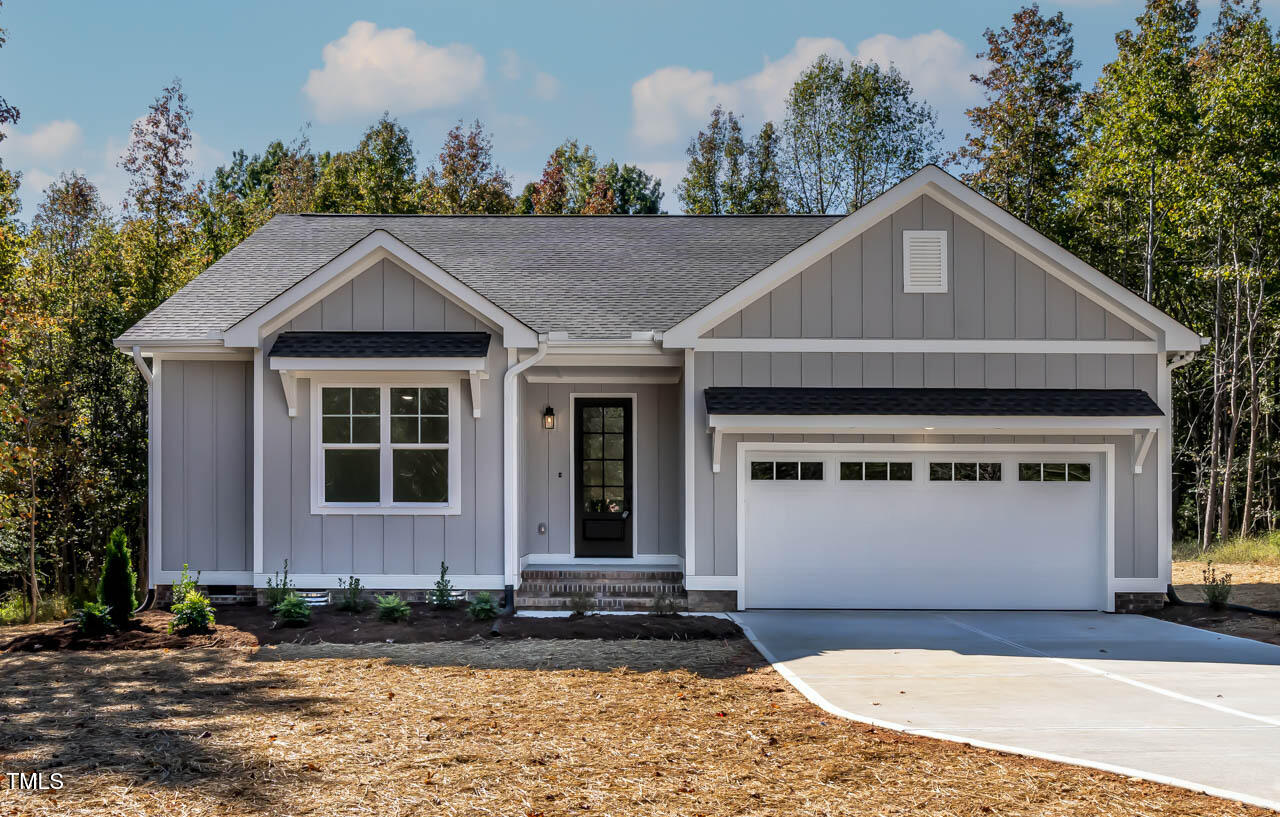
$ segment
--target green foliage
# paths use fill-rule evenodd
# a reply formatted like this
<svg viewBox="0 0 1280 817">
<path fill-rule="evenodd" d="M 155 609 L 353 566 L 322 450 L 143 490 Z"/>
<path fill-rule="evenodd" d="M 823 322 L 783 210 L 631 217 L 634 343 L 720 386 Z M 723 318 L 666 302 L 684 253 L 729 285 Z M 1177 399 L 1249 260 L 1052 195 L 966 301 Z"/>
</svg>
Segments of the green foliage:
<svg viewBox="0 0 1280 817">
<path fill-rule="evenodd" d="M 266 582 L 265 597 L 268 607 L 274 609 L 286 599 L 296 595 L 296 588 L 289 578 L 288 571 L 288 561 L 286 558 L 283 563 L 283 578 L 278 570 L 273 577 L 267 577 Z"/>
<path fill-rule="evenodd" d="M 1229 600 L 1232 590 L 1232 575 L 1228 573 L 1219 574 L 1210 560 L 1202 572 L 1203 586 L 1203 592 L 1206 602 L 1215 609 L 1221 609 L 1225 607 Z"/>
<path fill-rule="evenodd" d="M 136 606 L 136 596 L 137 578 L 133 567 L 129 545 L 123 528 L 117 527 L 112 531 L 105 553 L 103 566 L 98 588 L 98 602 L 110 608 L 113 621 L 117 627 L 122 628 L 127 624 Z"/>
<path fill-rule="evenodd" d="M 467 610 L 468 617 L 477 621 L 487 621 L 495 619 L 499 613 L 499 609 L 494 599 L 490 593 L 483 591 L 478 593 L 472 598 Z"/>
<path fill-rule="evenodd" d="M 653 614 L 662 617 L 674 617 L 679 615 L 680 609 L 676 599 L 670 594 L 664 591 L 661 591 L 655 595 L 653 605 Z"/>
<path fill-rule="evenodd" d="M 595 597 L 589 593 L 585 592 L 574 593 L 570 598 L 570 608 L 573 614 L 579 616 L 584 616 L 597 610 L 597 603 Z"/>
<path fill-rule="evenodd" d="M 454 603 L 453 595 L 454 589 L 452 584 L 447 577 L 448 569 L 446 563 L 442 561 L 440 567 L 440 574 L 430 595 L 431 606 L 435 609 L 447 609 L 452 607 Z"/>
<path fill-rule="evenodd" d="M 1181 540 L 1173 544 L 1173 559 L 1181 561 L 1212 561 L 1224 564 L 1280 565 L 1280 530 L 1246 537 L 1238 537 L 1213 544 L 1207 551 L 1201 551 L 1199 540 Z"/>
<path fill-rule="evenodd" d="M 766 122 L 758 135 L 749 141 L 744 139 L 740 119 L 733 113 L 718 105 L 712 110 L 708 125 L 691 140 L 686 150 L 688 161 L 685 177 L 675 189 L 684 210 L 688 214 L 762 214 L 787 212 L 777 155 L 780 140 L 772 122 Z"/>
<path fill-rule="evenodd" d="M 303 598 L 294 592 L 290 591 L 276 604 L 271 607 L 277 624 L 281 626 L 300 627 L 309 624 L 311 617 L 311 609 Z"/>
<path fill-rule="evenodd" d="M 14 625 L 26 623 L 31 619 L 29 598 L 21 589 L 15 588 L 0 595 L 0 625 Z M 35 616 L 36 622 L 59 621 L 66 619 L 72 613 L 72 606 L 69 597 L 58 595 L 42 595 Z"/>
<path fill-rule="evenodd" d="M 98 602 L 87 602 L 78 610 L 73 613 L 71 617 L 79 631 L 90 636 L 100 636 L 115 631 L 117 627 L 112 619 L 110 608 Z"/>
<path fill-rule="evenodd" d="M 396 594 L 387 594 L 376 597 L 378 618 L 383 621 L 390 622 L 405 622 L 410 618 L 411 609 L 406 601 Z"/>
<path fill-rule="evenodd" d="M 196 591 L 199 583 L 200 571 L 193 578 L 189 572 L 189 566 L 185 562 L 182 571 L 178 581 L 171 587 L 171 605 L 181 604 L 185 599 L 188 594 Z"/>
<path fill-rule="evenodd" d="M 172 619 L 169 624 L 169 632 L 189 633 L 210 632 L 215 622 L 215 616 L 213 606 L 207 597 L 195 590 L 191 590 L 185 594 L 181 602 L 171 606 Z"/>
<path fill-rule="evenodd" d="M 354 613 L 359 613 L 364 609 L 365 603 L 362 597 L 364 588 L 357 577 L 351 576 L 345 581 L 339 578 L 338 582 L 341 593 L 337 606 L 337 610 Z"/>
</svg>

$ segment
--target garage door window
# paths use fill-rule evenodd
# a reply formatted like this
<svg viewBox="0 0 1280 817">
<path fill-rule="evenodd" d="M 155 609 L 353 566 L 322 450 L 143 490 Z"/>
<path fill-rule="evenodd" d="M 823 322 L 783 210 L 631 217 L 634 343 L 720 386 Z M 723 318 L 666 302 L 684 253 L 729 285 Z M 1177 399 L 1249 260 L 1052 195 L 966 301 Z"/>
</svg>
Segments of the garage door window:
<svg viewBox="0 0 1280 817">
<path fill-rule="evenodd" d="M 929 481 L 980 482 L 996 482 L 1002 480 L 1002 473 L 1001 462 L 931 462 L 929 466 Z"/>
<path fill-rule="evenodd" d="M 1029 463 L 1023 462 L 1019 464 L 1019 480 L 1037 482 L 1087 482 L 1091 480 L 1091 465 L 1086 463 L 1038 462 Z"/>
<path fill-rule="evenodd" d="M 820 481 L 824 479 L 824 463 L 820 461 L 751 461 L 751 479 L 755 481 L 766 480 L 785 481 Z"/>
<path fill-rule="evenodd" d="M 841 461 L 840 466 L 840 480 L 845 481 L 911 481 L 913 477 L 912 462 L 858 461 Z"/>
</svg>

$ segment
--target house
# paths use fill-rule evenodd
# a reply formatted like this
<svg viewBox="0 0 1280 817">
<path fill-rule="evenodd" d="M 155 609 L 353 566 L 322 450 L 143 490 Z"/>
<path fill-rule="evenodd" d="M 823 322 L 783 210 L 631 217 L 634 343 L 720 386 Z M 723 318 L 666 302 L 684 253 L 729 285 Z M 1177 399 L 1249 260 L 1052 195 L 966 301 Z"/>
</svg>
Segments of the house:
<svg viewBox="0 0 1280 817">
<path fill-rule="evenodd" d="M 518 605 L 557 605 L 573 589 L 606 592 L 619 605 L 669 590 L 701 610 L 753 607 L 884 608 L 1133 609 L 1160 599 L 1171 569 L 1170 373 L 1202 347 L 1201 337 L 931 165 L 848 216 L 554 217 L 279 215 L 117 339 L 150 384 L 150 584 L 170 585 L 186 563 L 209 585 L 259 589 L 287 560 L 297 587 L 323 589 L 355 574 L 367 587 L 411 591 L 429 588 L 444 561 L 457 588 L 513 592 Z"/>
</svg>

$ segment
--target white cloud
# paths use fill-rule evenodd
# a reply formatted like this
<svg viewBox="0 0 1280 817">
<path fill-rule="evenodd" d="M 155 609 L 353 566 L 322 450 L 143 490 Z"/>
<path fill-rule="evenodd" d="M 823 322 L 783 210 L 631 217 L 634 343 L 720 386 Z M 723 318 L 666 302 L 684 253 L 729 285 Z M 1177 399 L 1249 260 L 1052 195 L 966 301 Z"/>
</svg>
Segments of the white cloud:
<svg viewBox="0 0 1280 817">
<path fill-rule="evenodd" d="M 558 95 L 560 87 L 560 83 L 555 77 L 548 73 L 539 71 L 534 77 L 533 88 L 534 95 L 543 100 L 552 100 Z"/>
<path fill-rule="evenodd" d="M 484 87 L 485 59 L 467 44 L 432 45 L 417 38 L 413 30 L 408 28 L 380 29 L 372 21 L 353 22 L 344 36 L 326 45 L 322 53 L 324 66 L 310 72 L 303 89 L 321 120 L 330 121 L 389 110 L 406 113 L 455 105 Z"/>
<path fill-rule="evenodd" d="M 83 136 L 83 131 L 77 123 L 71 120 L 54 120 L 38 126 L 30 132 L 16 131 L 7 134 L 5 140 L 0 143 L 0 153 L 13 164 L 50 162 L 59 159 L 81 143 Z"/>
<path fill-rule="evenodd" d="M 854 51 L 836 38 L 798 38 L 790 52 L 775 60 L 766 57 L 760 71 L 735 80 L 718 80 L 711 71 L 675 66 L 660 68 L 632 85 L 633 137 L 640 145 L 652 147 L 682 143 L 706 121 L 709 111 L 718 103 L 756 122 L 766 119 L 779 120 L 785 115 L 785 98 L 796 77 L 821 54 L 845 60 L 874 61 L 884 66 L 894 64 L 924 98 L 939 109 L 944 126 L 977 95 L 968 77 L 983 67 L 964 43 L 939 29 L 905 38 L 883 33 L 860 41 Z"/>
<path fill-rule="evenodd" d="M 970 80 L 970 74 L 981 72 L 984 66 L 962 42 L 940 29 L 903 38 L 887 34 L 879 34 L 860 42 L 857 47 L 857 58 L 863 61 L 873 61 L 885 67 L 892 64 L 910 81 L 914 89 L 933 105 L 941 109 L 952 107 L 959 100 L 969 100 L 977 95 L 976 87 Z"/>
</svg>

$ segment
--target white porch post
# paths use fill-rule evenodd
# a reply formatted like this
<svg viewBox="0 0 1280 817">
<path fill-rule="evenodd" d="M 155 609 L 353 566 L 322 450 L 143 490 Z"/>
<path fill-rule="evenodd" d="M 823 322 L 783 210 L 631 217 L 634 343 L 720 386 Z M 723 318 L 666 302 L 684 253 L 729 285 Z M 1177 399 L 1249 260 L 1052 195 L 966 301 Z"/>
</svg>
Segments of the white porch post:
<svg viewBox="0 0 1280 817">
<path fill-rule="evenodd" d="M 524 361 L 516 363 L 517 353 L 515 349 L 509 350 L 508 365 L 503 382 L 503 420 L 504 426 L 503 447 L 504 489 L 503 515 L 504 519 L 504 583 L 515 590 L 519 585 L 518 532 L 519 528 L 518 469 L 518 391 L 519 375 L 525 370 L 539 362 L 547 353 L 546 339 L 540 338 L 537 351 Z"/>
<path fill-rule="evenodd" d="M 691 348 L 685 348 L 684 354 L 683 390 L 684 434 L 684 538 L 685 576 L 697 575 L 695 539 L 696 521 L 695 470 L 695 402 L 696 398 L 695 379 L 695 351 Z"/>
</svg>

